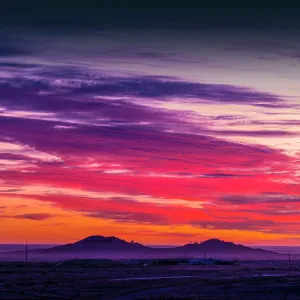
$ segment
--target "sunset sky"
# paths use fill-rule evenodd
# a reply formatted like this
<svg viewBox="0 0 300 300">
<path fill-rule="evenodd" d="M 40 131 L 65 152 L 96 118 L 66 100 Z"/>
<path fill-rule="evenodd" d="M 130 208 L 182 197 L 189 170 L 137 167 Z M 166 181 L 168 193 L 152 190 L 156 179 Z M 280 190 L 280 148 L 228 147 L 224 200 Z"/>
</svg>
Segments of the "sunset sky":
<svg viewBox="0 0 300 300">
<path fill-rule="evenodd" d="M 206 26 L 206 21 L 198 26 L 163 26 L 153 27 L 107 26 L 46 26 L 12 24 L 0 30 L 0 243 L 23 243 L 26 239 L 31 243 L 67 243 L 91 235 L 112 235 L 146 244 L 175 245 L 215 238 L 251 245 L 298 245 L 300 240 L 300 43 L 298 31 L 279 26 L 276 30 L 246 26 Z"/>
</svg>

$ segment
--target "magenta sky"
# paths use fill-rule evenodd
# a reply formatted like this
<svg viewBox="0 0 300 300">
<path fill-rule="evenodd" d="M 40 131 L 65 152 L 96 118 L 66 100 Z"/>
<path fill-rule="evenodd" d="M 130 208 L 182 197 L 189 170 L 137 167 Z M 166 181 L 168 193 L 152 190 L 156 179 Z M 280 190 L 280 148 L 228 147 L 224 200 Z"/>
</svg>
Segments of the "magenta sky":
<svg viewBox="0 0 300 300">
<path fill-rule="evenodd" d="M 9 29 L 0 33 L 3 43 L 0 47 L 0 224 L 1 228 L 0 243 L 23 242 L 25 237 L 31 242 L 45 243 L 68 242 L 92 234 L 113 235 L 149 244 L 177 244 L 214 237 L 253 245 L 280 244 L 298 244 L 300 236 L 299 138 L 300 46 L 295 36 L 278 31 L 275 35 L 250 31 L 245 32 L 200 30 L 104 30 L 84 32 L 80 31 L 44 32 L 39 30 Z"/>
</svg>

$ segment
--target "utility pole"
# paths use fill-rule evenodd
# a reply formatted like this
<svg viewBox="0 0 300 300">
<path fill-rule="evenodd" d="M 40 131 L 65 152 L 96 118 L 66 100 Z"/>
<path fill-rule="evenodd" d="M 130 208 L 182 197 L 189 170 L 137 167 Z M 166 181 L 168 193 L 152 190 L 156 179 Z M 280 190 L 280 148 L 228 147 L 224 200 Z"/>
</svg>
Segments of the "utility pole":
<svg viewBox="0 0 300 300">
<path fill-rule="evenodd" d="M 28 260 L 28 246 L 27 241 L 26 239 L 25 250 L 25 263 L 27 266 Z"/>
</svg>

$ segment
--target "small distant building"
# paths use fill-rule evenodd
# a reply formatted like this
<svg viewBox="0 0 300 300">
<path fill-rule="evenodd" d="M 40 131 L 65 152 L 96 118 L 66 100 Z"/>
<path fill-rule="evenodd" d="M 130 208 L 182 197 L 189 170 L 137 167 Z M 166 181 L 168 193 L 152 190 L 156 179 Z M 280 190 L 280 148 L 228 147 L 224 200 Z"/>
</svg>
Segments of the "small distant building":
<svg viewBox="0 0 300 300">
<path fill-rule="evenodd" d="M 212 265 L 216 264 L 216 260 L 210 258 L 208 259 L 193 259 L 189 260 L 189 264 L 194 265 Z"/>
<path fill-rule="evenodd" d="M 209 258 L 207 259 L 193 259 L 189 260 L 189 264 L 194 265 L 239 265 L 239 262 L 235 260 L 236 261 L 230 261 L 215 259 Z"/>
<path fill-rule="evenodd" d="M 239 265 L 239 261 L 232 261 L 220 260 L 211 258 L 205 259 L 184 259 L 170 258 L 166 258 L 164 259 L 132 259 L 123 261 L 121 262 L 125 265 L 132 266 L 145 266 L 152 265 L 163 266 L 182 265 L 186 264 L 193 265 Z"/>
</svg>

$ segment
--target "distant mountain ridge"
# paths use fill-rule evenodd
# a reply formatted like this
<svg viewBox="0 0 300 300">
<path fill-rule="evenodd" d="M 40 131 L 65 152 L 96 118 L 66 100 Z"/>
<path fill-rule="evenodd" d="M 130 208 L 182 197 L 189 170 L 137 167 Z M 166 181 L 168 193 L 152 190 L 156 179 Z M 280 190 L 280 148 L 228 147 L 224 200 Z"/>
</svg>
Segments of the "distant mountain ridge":
<svg viewBox="0 0 300 300">
<path fill-rule="evenodd" d="M 133 241 L 129 242 L 114 236 L 107 237 L 98 235 L 93 235 L 72 243 L 53 247 L 46 249 L 31 250 L 29 255 L 38 258 L 51 258 L 55 259 L 80 258 L 112 258 L 116 259 L 127 258 L 131 258 L 154 257 L 158 258 L 185 257 L 195 258 L 200 257 L 210 257 L 242 259 L 276 259 L 281 255 L 273 251 L 253 248 L 242 245 L 224 241 L 217 239 L 211 239 L 198 243 L 192 243 L 177 247 L 159 248 L 155 248 L 138 243 Z M 22 251 L 9 252 L 12 256 L 17 254 L 21 255 Z M 4 253 L 0 254 L 0 259 Z"/>
<path fill-rule="evenodd" d="M 266 250 L 258 248 L 253 248 L 240 244 L 236 244 L 232 242 L 228 242 L 217 239 L 210 239 L 200 243 L 188 244 L 181 247 L 193 253 L 198 251 L 204 253 L 208 255 L 216 255 L 220 254 L 227 255 L 243 255 L 241 256 L 250 255 L 262 255 L 260 256 L 267 255 L 279 255 L 275 252 Z"/>
<path fill-rule="evenodd" d="M 249 256 L 249 258 L 257 256 L 261 257 L 274 256 L 278 255 L 276 252 L 259 249 L 251 248 L 243 245 L 222 241 L 218 239 L 211 239 L 198 243 L 188 244 L 176 247 L 160 248 L 155 248 L 134 242 L 128 242 L 122 239 L 112 236 L 108 237 L 100 236 L 91 236 L 73 243 L 54 247 L 43 251 L 54 254 L 67 253 L 92 255 L 100 255 L 104 257 L 113 256 L 122 256 L 126 255 L 135 256 L 161 256 L 166 257 L 193 256 L 193 257 L 206 255 L 207 256 L 220 256 L 227 257 L 231 256 L 242 257 Z"/>
<path fill-rule="evenodd" d="M 99 236 L 95 235 L 96 236 L 90 236 L 76 242 L 69 244 L 54 247 L 44 250 L 46 252 L 78 252 L 90 253 L 108 251 L 111 253 L 127 250 L 142 250 L 150 248 L 141 244 L 133 242 L 128 242 L 122 239 L 112 236 L 107 237 L 103 236 Z"/>
</svg>

